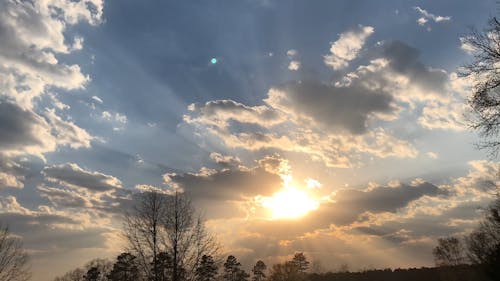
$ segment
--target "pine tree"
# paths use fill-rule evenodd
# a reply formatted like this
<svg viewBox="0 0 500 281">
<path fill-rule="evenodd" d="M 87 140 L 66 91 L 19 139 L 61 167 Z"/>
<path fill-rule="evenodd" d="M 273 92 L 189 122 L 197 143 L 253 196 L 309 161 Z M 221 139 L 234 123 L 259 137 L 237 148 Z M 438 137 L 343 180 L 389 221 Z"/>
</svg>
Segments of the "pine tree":
<svg viewBox="0 0 500 281">
<path fill-rule="evenodd" d="M 135 256 L 129 253 L 121 253 L 117 258 L 117 260 L 107 278 L 111 281 L 135 281 L 139 279 L 139 272 Z"/>
<path fill-rule="evenodd" d="M 200 262 L 195 271 L 195 275 L 196 281 L 211 281 L 216 279 L 216 277 L 218 269 L 212 256 L 208 255 L 203 255 Z"/>
<path fill-rule="evenodd" d="M 241 263 L 237 261 L 236 257 L 229 255 L 224 265 L 224 269 L 223 280 L 228 281 L 246 281 L 248 280 L 249 274 L 245 272 L 245 271 L 241 269 Z"/>
<path fill-rule="evenodd" d="M 262 260 L 259 260 L 255 265 L 252 270 L 253 276 L 252 280 L 255 281 L 264 281 L 266 277 L 265 273 L 264 272 L 266 269 L 267 268 L 265 264 Z"/>
<path fill-rule="evenodd" d="M 292 262 L 297 268 L 300 273 L 305 273 L 309 267 L 309 260 L 308 262 L 305 256 L 302 252 L 301 252 L 295 254 L 292 260 Z"/>
</svg>

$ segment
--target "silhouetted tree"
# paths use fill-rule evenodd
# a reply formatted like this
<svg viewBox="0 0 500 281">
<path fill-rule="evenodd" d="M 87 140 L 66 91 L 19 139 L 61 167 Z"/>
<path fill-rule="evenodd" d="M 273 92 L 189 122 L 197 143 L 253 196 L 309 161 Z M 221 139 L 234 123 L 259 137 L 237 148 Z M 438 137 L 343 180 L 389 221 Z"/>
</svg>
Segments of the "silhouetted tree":
<svg viewBox="0 0 500 281">
<path fill-rule="evenodd" d="M 156 263 L 152 264 L 153 270 L 158 277 L 160 281 L 164 281 L 168 280 L 172 277 L 173 271 L 173 264 L 172 257 L 166 252 L 162 252 L 160 253 L 159 253 L 157 258 Z"/>
<path fill-rule="evenodd" d="M 461 241 L 461 240 L 455 237 L 449 237 L 445 238 L 438 238 L 438 245 L 434 248 L 433 253 L 434 258 L 436 266 L 449 266 L 460 265 L 466 263 L 466 258 L 464 246 Z"/>
<path fill-rule="evenodd" d="M 483 266 L 485 270 L 493 279 L 498 280 L 500 279 L 500 196 L 490 205 L 484 218 L 477 229 L 470 234 L 466 239 L 469 259 L 475 264 Z"/>
<path fill-rule="evenodd" d="M 22 281 L 30 279 L 30 274 L 28 264 L 28 256 L 26 252 L 23 248 L 21 240 L 17 238 L 11 236 L 9 231 L 7 227 L 2 227 L 0 224 L 0 280 L 5 281 Z"/>
<path fill-rule="evenodd" d="M 112 269 L 108 275 L 109 281 L 135 281 L 139 280 L 139 272 L 135 256 L 129 253 L 123 253 L 118 256 L 116 261 L 114 264 Z"/>
<path fill-rule="evenodd" d="M 99 281 L 101 274 L 101 273 L 98 268 L 94 266 L 95 267 L 91 267 L 86 273 L 84 277 L 84 280 L 87 281 Z"/>
<path fill-rule="evenodd" d="M 158 262 L 158 255 L 162 252 L 169 257 L 168 265 L 169 280 L 176 281 L 194 278 L 196 266 L 203 255 L 217 256 L 219 248 L 214 237 L 205 230 L 203 221 L 200 216 L 195 216 L 195 211 L 187 195 L 176 192 L 173 196 L 151 190 L 137 195 L 137 201 L 132 212 L 125 215 L 124 233 L 129 243 L 130 249 L 138 258 L 140 267 L 144 274 L 154 281 L 162 281 L 162 275 L 166 272 L 158 266 L 166 261 Z"/>
<path fill-rule="evenodd" d="M 253 276 L 252 280 L 255 281 L 261 281 L 265 280 L 266 277 L 265 272 L 266 268 L 267 268 L 265 264 L 262 260 L 258 260 L 254 266 L 252 270 Z"/>
<path fill-rule="evenodd" d="M 463 43 L 468 45 L 472 50 L 474 57 L 474 61 L 464 67 L 460 74 L 465 77 L 472 77 L 474 80 L 473 90 L 468 102 L 472 109 L 473 113 L 471 120 L 473 128 L 477 129 L 486 140 L 479 145 L 480 148 L 486 148 L 490 149 L 493 155 L 497 155 L 500 148 L 500 48 L 500 22 L 495 18 L 491 18 L 488 25 L 482 32 L 473 29 L 470 35 L 466 36 Z"/>
<path fill-rule="evenodd" d="M 273 265 L 269 273 L 269 277 L 268 280 L 271 281 L 300 281 L 305 279 L 305 275 L 300 272 L 300 268 L 297 265 L 297 264 L 291 261 L 286 261 L 288 262 Z"/>
<path fill-rule="evenodd" d="M 167 197 L 163 194 L 156 192 L 145 192 L 138 195 L 134 206 L 132 212 L 125 215 L 124 226 L 124 235 L 127 239 L 131 250 L 138 258 L 138 264 L 144 275 L 155 281 L 160 281 L 159 272 L 154 272 L 155 266 L 151 267 L 150 264 L 157 265 L 157 257 L 160 250 L 164 233 L 161 220 L 166 215 Z"/>
<path fill-rule="evenodd" d="M 107 277 L 110 272 L 112 268 L 112 262 L 105 259 L 95 259 L 90 261 L 82 268 L 77 268 L 73 270 L 69 271 L 63 275 L 55 278 L 54 281 L 87 281 L 87 278 L 98 278 L 89 280 L 106 281 L 109 279 Z M 94 275 L 96 271 L 100 273 L 98 275 Z"/>
<path fill-rule="evenodd" d="M 195 276 L 195 280 L 198 281 L 211 281 L 216 280 L 216 279 L 218 268 L 212 256 L 207 255 L 203 255 L 196 269 Z"/>
<path fill-rule="evenodd" d="M 241 267 L 241 263 L 237 261 L 236 257 L 235 257 L 231 255 L 229 256 L 228 256 L 226 261 L 224 264 L 223 280 L 228 281 L 244 281 L 248 280 L 249 274 L 244 271 Z"/>
<path fill-rule="evenodd" d="M 295 253 L 295 254 L 291 262 L 297 266 L 299 272 L 304 273 L 306 272 L 309 267 L 309 260 L 308 262 L 305 256 L 302 252 L 298 252 L 300 253 Z"/>
</svg>

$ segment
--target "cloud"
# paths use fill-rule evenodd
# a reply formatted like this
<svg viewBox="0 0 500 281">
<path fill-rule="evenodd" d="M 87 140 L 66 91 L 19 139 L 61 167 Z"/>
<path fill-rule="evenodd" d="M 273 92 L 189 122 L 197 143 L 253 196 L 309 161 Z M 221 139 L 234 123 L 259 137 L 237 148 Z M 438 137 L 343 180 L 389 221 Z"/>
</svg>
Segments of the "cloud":
<svg viewBox="0 0 500 281">
<path fill-rule="evenodd" d="M 92 137 L 84 130 L 72 122 L 66 121 L 52 108 L 57 108 L 61 110 L 70 109 L 67 105 L 60 102 L 54 92 L 60 89 L 69 90 L 82 89 L 90 78 L 82 73 L 79 65 L 70 65 L 58 60 L 57 54 L 69 54 L 75 50 L 82 48 L 83 38 L 77 36 L 71 40 L 65 32 L 69 26 L 80 23 L 99 24 L 102 16 L 103 4 L 102 0 L 73 1 L 65 0 L 31 1 L 1 1 L 0 3 L 0 41 L 4 42 L 0 47 L 0 107 L 2 107 L 0 118 L 0 129 L 3 137 L 0 144 L 0 154 L 7 155 L 33 154 L 43 158 L 44 153 L 53 151 L 60 145 L 66 145 L 74 148 L 89 147 Z M 43 107 L 38 104 L 42 97 L 49 97 Z M 70 40 L 75 43 L 69 45 Z"/>
<path fill-rule="evenodd" d="M 0 153 L 7 155 L 17 155 L 26 153 L 31 154 L 40 155 L 46 152 L 55 150 L 58 142 L 50 132 L 50 124 L 44 118 L 28 109 L 24 109 L 13 103 L 0 100 L 0 132 L 2 136 L 0 139 Z"/>
<path fill-rule="evenodd" d="M 346 167 L 357 165 L 350 161 L 362 153 L 374 155 L 378 157 L 415 157 L 418 152 L 406 141 L 398 139 L 382 128 L 371 128 L 370 124 L 380 120 L 390 120 L 397 116 L 399 109 L 394 103 L 393 97 L 383 88 L 372 89 L 357 81 L 344 86 L 334 86 L 315 81 L 293 81 L 282 85 L 272 87 L 263 101 L 264 105 L 248 106 L 229 100 L 211 101 L 201 105 L 190 105 L 188 114 L 184 116 L 185 123 L 195 130 L 195 137 L 202 137 L 209 140 L 214 137 L 221 141 L 225 146 L 253 151 L 268 149 L 297 152 L 306 154 L 314 160 L 321 161 L 330 167 Z"/>
<path fill-rule="evenodd" d="M 298 51 L 294 49 L 289 49 L 291 50 L 288 50 L 286 54 L 287 54 L 287 56 L 291 58 L 296 56 L 298 53 Z"/>
<path fill-rule="evenodd" d="M 219 100 L 215 101 L 209 101 L 203 105 L 191 104 L 188 108 L 188 110 L 197 114 L 197 118 L 190 115 L 185 115 L 184 120 L 189 123 L 199 123 L 210 124 L 218 127 L 225 128 L 229 126 L 228 121 L 231 120 L 237 121 L 243 123 L 255 123 L 264 126 L 268 126 L 279 123 L 283 121 L 279 113 L 264 105 L 258 106 L 247 106 L 231 100 Z"/>
<path fill-rule="evenodd" d="M 7 188 L 17 188 L 19 189 L 24 188 L 24 182 L 26 173 L 27 175 L 27 170 L 22 164 L 7 157 L 2 157 L 0 160 L 0 190 Z"/>
<path fill-rule="evenodd" d="M 395 213 L 400 209 L 406 207 L 409 203 L 418 199 L 424 196 L 441 196 L 448 195 L 448 191 L 426 182 L 424 182 L 414 186 L 402 184 L 394 187 L 377 187 L 367 190 L 344 189 L 336 192 L 331 198 L 334 203 L 330 203 L 327 208 L 326 205 L 323 210 L 324 214 L 329 213 L 332 218 L 337 217 L 338 221 L 332 221 L 337 224 L 350 223 L 355 221 L 363 212 L 379 213 L 388 212 Z"/>
<path fill-rule="evenodd" d="M 292 62 L 291 60 L 288 66 L 288 69 L 292 71 L 296 71 L 300 69 L 301 68 L 301 64 L 300 62 L 296 60 L 292 60 Z"/>
<path fill-rule="evenodd" d="M 116 189 L 121 188 L 121 181 L 115 177 L 98 172 L 90 171 L 83 169 L 74 163 L 67 163 L 65 164 L 48 166 L 43 169 L 42 173 L 47 180 L 71 187 L 84 188 L 96 192 L 104 192 Z"/>
<path fill-rule="evenodd" d="M 251 167 L 227 165 L 227 156 L 222 163 L 223 157 L 217 154 L 212 154 L 213 159 L 227 168 L 220 170 L 202 168 L 198 173 L 185 173 L 181 174 L 171 173 L 164 174 L 164 179 L 166 184 L 174 188 L 180 188 L 189 194 L 196 200 L 212 200 L 225 201 L 232 200 L 239 201 L 246 197 L 251 197 L 259 195 L 269 195 L 281 187 L 281 179 L 277 172 L 278 167 L 283 160 L 277 156 L 269 156 L 258 161 L 256 166 Z M 235 163 L 233 158 L 232 162 Z"/>
<path fill-rule="evenodd" d="M 356 29 L 342 33 L 337 41 L 331 43 L 330 54 L 324 56 L 324 63 L 330 67 L 334 70 L 338 70 L 347 67 L 351 61 L 357 57 L 359 52 L 362 48 L 367 38 L 374 32 L 374 28 L 370 26 L 365 26 L 360 25 Z"/>
<path fill-rule="evenodd" d="M 384 113 L 389 114 L 396 110 L 392 105 L 393 98 L 385 92 L 368 89 L 358 84 L 354 84 L 349 87 L 337 87 L 328 85 L 314 81 L 301 81 L 299 82 L 291 82 L 281 86 L 271 88 L 266 99 L 264 101 L 273 108 L 280 110 L 289 114 L 296 120 L 304 119 L 308 121 L 312 120 L 316 124 L 330 131 L 335 131 L 335 129 L 344 129 L 353 134 L 362 134 L 367 132 L 368 121 L 369 117 L 376 113 Z"/>
<path fill-rule="evenodd" d="M 434 21 L 436 23 L 444 22 L 452 20 L 450 16 L 441 16 L 433 14 L 417 6 L 415 6 L 414 9 L 415 10 L 422 15 L 417 21 L 418 24 L 422 26 L 424 25 L 430 20 Z"/>
<path fill-rule="evenodd" d="M 92 96 L 92 99 L 100 104 L 104 103 L 103 102 L 103 101 L 100 97 L 96 96 Z"/>
</svg>

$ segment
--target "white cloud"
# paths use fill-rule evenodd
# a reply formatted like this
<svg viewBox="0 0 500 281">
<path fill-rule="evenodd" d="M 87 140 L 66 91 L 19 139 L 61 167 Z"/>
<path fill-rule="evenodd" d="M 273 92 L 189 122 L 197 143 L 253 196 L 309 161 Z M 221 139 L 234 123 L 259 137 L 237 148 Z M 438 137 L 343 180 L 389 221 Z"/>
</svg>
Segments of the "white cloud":
<svg viewBox="0 0 500 281">
<path fill-rule="evenodd" d="M 92 99 L 97 102 L 101 104 L 103 103 L 103 101 L 100 97 L 96 96 L 92 96 Z"/>
<path fill-rule="evenodd" d="M 324 63 L 328 66 L 335 70 L 341 69 L 347 67 L 349 64 L 349 62 L 357 57 L 359 52 L 362 48 L 364 44 L 366 39 L 374 32 L 374 28 L 370 26 L 363 26 L 359 25 L 356 29 L 340 34 L 339 39 L 331 44 L 330 52 L 331 54 L 324 56 Z"/>
<path fill-rule="evenodd" d="M 297 50 L 293 49 L 291 49 L 287 51 L 287 56 L 289 57 L 293 57 L 297 55 L 298 54 Z"/>
<path fill-rule="evenodd" d="M 418 24 L 422 26 L 423 26 L 429 21 L 427 20 L 431 20 L 437 23 L 448 21 L 452 20 L 450 16 L 441 16 L 433 14 L 424 9 L 421 8 L 417 6 L 413 8 L 422 15 L 417 21 Z"/>
<path fill-rule="evenodd" d="M 300 69 L 301 65 L 302 64 L 298 61 L 294 60 L 290 62 L 288 66 L 288 69 L 292 71 L 296 71 Z"/>
<path fill-rule="evenodd" d="M 56 57 L 61 54 L 68 54 L 83 47 L 83 37 L 73 37 L 73 42 L 68 42 L 66 31 L 68 27 L 80 23 L 97 24 L 101 21 L 103 6 L 102 0 L 73 1 L 69 0 L 23 1 L 12 1 L 0 0 L 0 7 L 0 56 L 0 105 L 13 114 L 0 116 L 0 123 L 8 123 L 10 129 L 1 135 L 11 136 L 0 143 L 0 155 L 34 154 L 43 158 L 44 153 L 53 151 L 60 145 L 66 145 L 74 148 L 89 147 L 92 136 L 72 122 L 66 121 L 54 110 L 45 108 L 56 108 L 60 110 L 69 110 L 68 106 L 59 101 L 55 92 L 58 88 L 71 90 L 84 88 L 90 78 L 82 73 L 79 65 L 63 63 Z M 49 104 L 44 104 L 42 108 L 37 103 L 42 97 L 48 97 Z"/>
</svg>

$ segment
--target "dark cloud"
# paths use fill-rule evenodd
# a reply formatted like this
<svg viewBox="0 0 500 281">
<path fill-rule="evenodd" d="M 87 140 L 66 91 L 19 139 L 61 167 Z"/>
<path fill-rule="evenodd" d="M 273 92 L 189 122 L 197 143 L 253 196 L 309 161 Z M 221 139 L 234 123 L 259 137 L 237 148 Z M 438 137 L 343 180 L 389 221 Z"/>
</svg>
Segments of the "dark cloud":
<svg viewBox="0 0 500 281">
<path fill-rule="evenodd" d="M 67 163 L 65 164 L 49 166 L 43 169 L 42 173 L 49 181 L 53 181 L 72 186 L 84 188 L 93 191 L 100 192 L 112 190 L 121 187 L 121 181 L 112 176 L 97 172 L 90 171 L 80 168 L 77 164 L 71 163 Z"/>
<path fill-rule="evenodd" d="M 363 86 L 359 83 L 353 84 L 347 87 L 338 87 L 326 84 L 316 81 L 295 81 L 271 89 L 269 96 L 266 102 L 276 108 L 280 109 L 284 109 L 300 118 L 310 118 L 316 122 L 319 126 L 329 129 L 344 129 L 354 134 L 361 134 L 366 132 L 368 126 L 367 122 L 370 115 L 377 113 L 391 113 L 396 110 L 391 104 L 393 100 L 392 96 L 380 90 L 372 90 Z"/>
<path fill-rule="evenodd" d="M 388 59 L 391 69 L 400 74 L 402 74 L 409 78 L 411 82 L 419 86 L 424 91 L 435 93 L 443 96 L 447 94 L 447 87 L 449 79 L 447 73 L 441 70 L 429 68 L 419 60 L 419 51 L 403 42 L 395 41 L 384 45 L 383 52 L 384 57 Z"/>
<path fill-rule="evenodd" d="M 0 100 L 0 151 L 9 152 L 24 151 L 28 146 L 34 153 L 33 149 L 42 152 L 53 149 L 55 144 L 51 142 L 51 137 L 48 125 L 43 118 L 28 110 L 24 110 L 18 106 L 12 103 Z"/>
<path fill-rule="evenodd" d="M 345 189 L 339 191 L 331 198 L 334 202 L 323 205 L 316 214 L 311 215 L 330 219 L 331 223 L 338 225 L 342 225 L 349 224 L 357 220 L 359 216 L 365 212 L 376 213 L 390 212 L 395 213 L 400 209 L 406 207 L 409 203 L 418 199 L 424 196 L 443 196 L 448 195 L 448 191 L 440 188 L 430 183 L 425 182 L 414 186 L 404 184 L 394 187 L 377 187 L 370 190 L 365 190 Z"/>
<path fill-rule="evenodd" d="M 247 169 L 238 169 L 210 170 L 202 173 L 167 174 L 167 183 L 176 185 L 180 187 L 188 193 L 195 199 L 214 200 L 241 200 L 244 196 L 269 195 L 280 188 L 281 180 L 277 174 L 272 173 L 261 167 Z"/>
<path fill-rule="evenodd" d="M 0 213 L 0 220 L 3 224 L 8 225 L 10 230 L 14 233 L 22 236 L 25 246 L 30 249 L 35 249 L 48 251 L 49 250 L 63 249 L 72 250 L 84 248 L 95 248 L 102 247 L 106 241 L 103 235 L 106 229 L 100 228 L 96 225 L 94 228 L 86 229 L 82 229 L 81 222 L 68 216 L 55 214 L 29 213 L 10 213 Z M 69 227 L 60 227 L 64 225 Z"/>
</svg>

